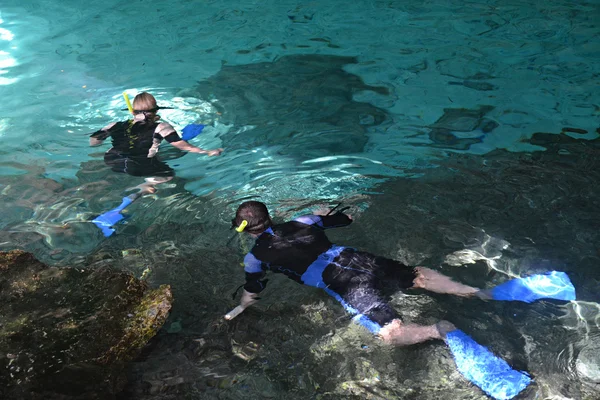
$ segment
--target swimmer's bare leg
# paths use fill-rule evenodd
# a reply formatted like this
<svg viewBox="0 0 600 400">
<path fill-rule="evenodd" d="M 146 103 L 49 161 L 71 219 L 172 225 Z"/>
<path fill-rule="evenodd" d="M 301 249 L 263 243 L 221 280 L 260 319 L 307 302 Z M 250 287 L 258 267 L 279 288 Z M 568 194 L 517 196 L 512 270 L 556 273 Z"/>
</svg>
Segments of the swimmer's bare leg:
<svg viewBox="0 0 600 400">
<path fill-rule="evenodd" d="M 413 282 L 413 288 L 420 288 L 437 293 L 447 294 L 451 294 L 459 296 L 468 297 L 476 295 L 480 290 L 480 289 L 459 283 L 454 281 L 449 277 L 442 274 L 434 270 L 424 267 L 415 267 L 416 276 L 417 275 Z"/>
<path fill-rule="evenodd" d="M 385 343 L 400 346 L 412 345 L 430 340 L 440 339 L 441 340 L 445 339 L 447 333 L 457 328 L 453 324 L 447 321 L 441 321 L 436 324 L 426 326 L 414 324 L 406 324 L 398 319 L 394 319 L 379 330 L 379 335 Z"/>
</svg>

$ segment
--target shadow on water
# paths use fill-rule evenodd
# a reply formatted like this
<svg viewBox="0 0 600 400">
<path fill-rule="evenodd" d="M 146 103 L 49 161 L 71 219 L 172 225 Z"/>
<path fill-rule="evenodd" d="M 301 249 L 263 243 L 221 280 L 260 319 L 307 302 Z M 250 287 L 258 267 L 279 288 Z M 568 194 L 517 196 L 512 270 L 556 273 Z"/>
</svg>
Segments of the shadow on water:
<svg viewBox="0 0 600 400">
<path fill-rule="evenodd" d="M 224 65 L 217 74 L 202 82 L 190 91 L 202 98 L 218 99 L 217 106 L 221 108 L 223 123 L 252 127 L 253 133 L 233 135 L 223 138 L 224 147 L 230 149 L 262 147 L 277 148 L 278 154 L 289 155 L 302 159 L 362 152 L 368 138 L 367 133 L 368 128 L 378 125 L 388 118 L 385 111 L 370 104 L 354 100 L 352 96 L 363 91 L 370 91 L 384 95 L 389 94 L 387 88 L 367 85 L 356 75 L 346 72 L 344 66 L 358 63 L 357 58 L 326 55 L 295 55 L 281 57 L 272 62 L 232 66 Z"/>
</svg>

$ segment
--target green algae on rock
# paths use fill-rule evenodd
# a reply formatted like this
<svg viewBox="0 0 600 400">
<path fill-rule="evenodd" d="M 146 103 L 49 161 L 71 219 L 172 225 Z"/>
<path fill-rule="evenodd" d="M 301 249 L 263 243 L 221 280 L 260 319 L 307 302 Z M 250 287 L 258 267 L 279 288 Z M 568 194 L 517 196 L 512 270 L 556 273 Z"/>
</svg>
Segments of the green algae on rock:
<svg viewBox="0 0 600 400">
<path fill-rule="evenodd" d="M 159 330 L 168 316 L 172 301 L 170 287 L 165 285 L 153 290 L 148 289 L 147 284 L 126 273 L 107 268 L 89 269 L 48 267 L 34 258 L 32 254 L 21 251 L 0 252 L 0 398 L 97 399 L 113 398 L 125 384 L 123 374 L 125 363 L 136 357 L 142 348 Z"/>
</svg>

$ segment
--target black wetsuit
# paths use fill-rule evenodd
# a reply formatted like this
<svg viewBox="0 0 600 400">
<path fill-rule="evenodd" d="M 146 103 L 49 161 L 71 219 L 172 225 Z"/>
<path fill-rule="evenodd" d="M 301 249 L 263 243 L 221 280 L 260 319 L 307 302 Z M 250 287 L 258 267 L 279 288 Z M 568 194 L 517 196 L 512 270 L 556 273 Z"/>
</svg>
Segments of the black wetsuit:
<svg viewBox="0 0 600 400">
<path fill-rule="evenodd" d="M 325 234 L 324 229 L 349 225 L 352 221 L 346 214 L 338 213 L 330 216 L 305 215 L 289 222 L 269 228 L 258 237 L 253 248 L 246 256 L 244 260 L 246 276 L 245 290 L 254 293 L 262 291 L 266 284 L 265 275 L 267 271 L 282 273 L 299 283 L 321 288 L 341 302 L 345 309 L 355 315 L 354 319 L 376 334 L 382 326 L 399 316 L 388 304 L 385 294 L 390 287 L 395 290 L 412 287 L 415 276 L 414 268 L 406 266 L 397 261 L 377 256 L 350 248 L 333 245 Z"/>
<path fill-rule="evenodd" d="M 159 159 L 157 155 L 149 157 L 150 150 L 154 145 L 158 146 L 164 137 L 155 132 L 159 122 L 140 122 L 134 123 L 131 121 L 119 122 L 107 130 L 101 130 L 92 134 L 91 137 L 100 140 L 104 140 L 110 136 L 112 140 L 113 147 L 106 152 L 104 158 L 105 163 L 110 166 L 113 171 L 126 173 L 135 176 L 173 176 L 174 172 L 170 167 Z M 174 131 L 168 135 L 164 139 L 171 143 L 182 140 L 177 133 Z"/>
</svg>

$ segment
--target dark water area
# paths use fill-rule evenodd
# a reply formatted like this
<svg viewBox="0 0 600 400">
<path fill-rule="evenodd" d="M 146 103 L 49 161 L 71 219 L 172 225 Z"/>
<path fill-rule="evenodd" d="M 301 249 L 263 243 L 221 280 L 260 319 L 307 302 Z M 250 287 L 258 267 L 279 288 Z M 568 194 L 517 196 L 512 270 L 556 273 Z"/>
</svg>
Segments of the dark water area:
<svg viewBox="0 0 600 400">
<path fill-rule="evenodd" d="M 224 144 L 229 149 L 265 146 L 277 149 L 277 153 L 305 159 L 342 154 L 361 153 L 368 139 L 368 128 L 378 125 L 388 118 L 385 111 L 368 103 L 355 101 L 352 95 L 364 91 L 370 91 L 383 95 L 389 95 L 389 88 L 366 85 L 357 75 L 345 71 L 344 67 L 358 63 L 357 58 L 307 54 L 303 55 L 283 56 L 272 62 L 251 64 L 240 66 L 225 66 L 212 78 L 199 83 L 193 90 L 201 97 L 213 97 L 219 99 L 219 104 L 223 111 L 228 110 L 222 116 L 222 123 L 252 125 L 259 132 L 248 142 L 248 135 L 238 135 L 225 139 Z"/>
</svg>

